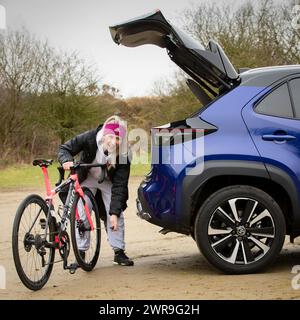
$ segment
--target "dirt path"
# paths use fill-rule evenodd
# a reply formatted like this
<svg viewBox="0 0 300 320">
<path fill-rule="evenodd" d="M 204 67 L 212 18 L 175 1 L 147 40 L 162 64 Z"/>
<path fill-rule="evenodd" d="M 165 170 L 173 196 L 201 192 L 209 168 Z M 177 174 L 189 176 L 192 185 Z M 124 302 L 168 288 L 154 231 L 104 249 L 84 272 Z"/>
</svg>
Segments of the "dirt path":
<svg viewBox="0 0 300 320">
<path fill-rule="evenodd" d="M 300 299 L 300 290 L 291 289 L 291 281 L 294 276 L 291 272 L 293 265 L 300 264 L 300 240 L 296 245 L 286 244 L 278 260 L 265 273 L 252 275 L 234 276 L 223 275 L 210 266 L 199 252 L 195 243 L 192 238 L 173 233 L 164 236 L 158 233 L 159 228 L 139 219 L 136 215 L 135 204 L 136 189 L 139 184 L 140 178 L 132 178 L 130 182 L 130 196 L 129 207 L 126 212 L 126 238 L 128 255 L 134 259 L 135 267 L 120 267 L 112 264 L 112 252 L 106 240 L 106 235 L 103 229 L 101 255 L 97 266 L 93 272 L 88 273 L 78 270 L 74 276 L 62 270 L 62 264 L 55 265 L 49 282 L 40 292 L 32 292 L 26 289 L 20 282 L 15 270 L 12 258 L 11 241 L 12 225 L 15 212 L 19 203 L 30 191 L 9 192 L 1 193 L 0 198 L 0 264 L 6 268 L 6 290 L 0 289 L 0 299 L 163 299 Z"/>
</svg>

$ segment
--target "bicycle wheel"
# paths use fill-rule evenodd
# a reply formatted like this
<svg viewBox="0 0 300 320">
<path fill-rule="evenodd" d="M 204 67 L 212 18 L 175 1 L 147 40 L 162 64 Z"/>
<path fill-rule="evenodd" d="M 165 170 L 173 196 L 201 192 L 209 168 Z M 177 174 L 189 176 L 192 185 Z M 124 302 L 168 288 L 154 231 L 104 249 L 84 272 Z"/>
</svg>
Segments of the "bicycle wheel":
<svg viewBox="0 0 300 320">
<path fill-rule="evenodd" d="M 83 188 L 85 196 L 85 200 L 88 205 L 92 221 L 94 226 L 94 230 L 90 230 L 90 225 L 87 218 L 83 207 L 83 203 L 81 198 L 76 194 L 73 205 L 71 213 L 71 236 L 74 253 L 78 264 L 82 269 L 88 272 L 92 270 L 95 266 L 97 262 L 100 253 L 101 235 L 101 227 L 98 207 L 95 199 L 91 191 L 87 188 Z"/>
<path fill-rule="evenodd" d="M 25 286 L 30 289 L 35 291 L 40 289 L 47 283 L 53 268 L 53 263 L 55 255 L 55 249 L 53 248 L 45 247 L 43 240 L 45 233 L 47 242 L 53 242 L 55 235 L 55 228 L 53 220 L 50 218 L 49 225 L 46 231 L 46 223 L 48 207 L 44 200 L 39 196 L 33 194 L 24 199 L 17 210 L 13 226 L 12 243 L 13 255 L 15 266 L 20 279 Z"/>
</svg>

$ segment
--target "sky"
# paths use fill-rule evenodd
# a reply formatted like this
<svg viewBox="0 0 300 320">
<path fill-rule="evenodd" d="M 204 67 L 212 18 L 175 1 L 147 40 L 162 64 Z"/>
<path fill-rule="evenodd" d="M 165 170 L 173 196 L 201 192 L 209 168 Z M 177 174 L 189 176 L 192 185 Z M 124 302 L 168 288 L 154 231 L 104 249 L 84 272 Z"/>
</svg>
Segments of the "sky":
<svg viewBox="0 0 300 320">
<path fill-rule="evenodd" d="M 130 48 L 116 45 L 112 40 L 108 27 L 113 25 L 158 9 L 162 11 L 166 18 L 175 23 L 179 21 L 180 13 L 186 8 L 191 6 L 194 1 L 184 0 L 109 0 L 105 1 L 101 0 L 0 0 L 0 5 L 4 6 L 6 11 L 6 26 L 14 29 L 24 27 L 41 39 L 47 39 L 50 45 L 62 50 L 72 51 L 76 50 L 81 57 L 98 68 L 102 83 L 107 83 L 119 89 L 123 97 L 140 96 L 151 94 L 154 82 L 167 77 L 171 81 L 177 68 L 168 57 L 165 50 L 152 45 Z"/>
</svg>

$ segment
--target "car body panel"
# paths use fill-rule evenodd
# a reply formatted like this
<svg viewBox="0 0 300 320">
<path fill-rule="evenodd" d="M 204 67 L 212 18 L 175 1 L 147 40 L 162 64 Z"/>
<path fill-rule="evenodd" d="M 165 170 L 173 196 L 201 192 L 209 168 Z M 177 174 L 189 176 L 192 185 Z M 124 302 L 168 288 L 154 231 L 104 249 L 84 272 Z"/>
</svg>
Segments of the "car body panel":
<svg viewBox="0 0 300 320">
<path fill-rule="evenodd" d="M 242 116 L 243 108 L 246 110 L 250 104 L 259 99 L 267 93 L 269 89 L 261 86 L 247 85 L 248 83 L 235 88 L 230 92 L 221 97 L 199 112 L 196 116 L 201 120 L 212 124 L 219 129 L 214 133 L 193 141 L 199 144 L 200 139 L 203 139 L 204 147 L 204 170 L 200 175 L 186 174 L 186 164 L 175 167 L 170 163 L 156 164 L 152 166 L 154 169 L 151 175 L 152 179 L 140 187 L 139 194 L 143 193 L 147 200 L 148 209 L 153 217 L 151 222 L 162 227 L 188 235 L 191 231 L 191 217 L 192 198 L 196 191 L 210 179 L 219 175 L 237 175 L 270 179 L 283 186 L 293 201 L 293 210 L 292 214 L 294 229 L 300 228 L 300 209 L 299 192 L 295 178 L 286 170 L 273 161 L 266 161 L 261 156 L 254 142 Z M 269 84 L 278 81 L 278 77 L 286 76 L 287 72 L 277 74 L 260 76 L 261 83 Z M 188 167 L 192 168 L 193 163 L 201 163 L 201 159 L 192 156 Z M 151 194 L 147 193 L 153 181 L 155 181 L 156 192 Z M 182 154 L 183 150 L 178 147 L 170 153 Z M 168 200 L 163 205 L 163 209 L 160 209 L 160 201 L 164 198 Z M 185 149 L 192 149 L 192 145 L 188 144 Z M 152 153 L 159 152 L 153 148 Z"/>
<path fill-rule="evenodd" d="M 201 190 L 210 179 L 220 176 L 235 176 L 252 177 L 273 181 L 282 187 L 291 199 L 292 205 L 292 228 L 300 231 L 300 168 L 299 164 L 300 150 L 299 120 L 276 118 L 259 114 L 253 111 L 254 104 L 266 94 L 276 83 L 300 72 L 300 65 L 250 69 L 238 74 L 220 46 L 211 40 L 206 48 L 196 42 L 166 20 L 158 9 L 157 11 L 110 27 L 111 36 L 116 43 L 131 47 L 152 44 L 166 49 L 171 59 L 195 81 L 189 83 L 189 87 L 205 106 L 197 112 L 185 123 L 178 121 L 152 130 L 152 169 L 138 189 L 138 213 L 150 222 L 166 229 L 190 235 L 193 227 L 194 196 Z M 163 128 L 169 129 L 185 127 L 203 129 L 203 134 L 182 142 L 165 145 L 155 136 Z M 291 135 L 295 135 L 295 140 L 282 145 L 262 140 L 262 134 L 270 134 L 282 127 Z M 195 151 L 198 147 L 202 152 Z M 184 155 L 184 161 L 180 161 Z"/>
<path fill-rule="evenodd" d="M 292 180 L 297 191 L 294 197 L 294 202 L 299 204 L 300 200 L 300 137 L 300 120 L 280 117 L 262 114 L 255 111 L 255 106 L 276 87 L 287 80 L 286 76 L 267 88 L 259 95 L 250 101 L 242 110 L 242 114 L 250 134 L 259 153 L 263 162 L 265 163 L 267 169 L 270 174 L 271 179 L 275 179 L 275 174 L 272 169 L 274 167 L 286 173 Z M 271 135 L 282 132 L 285 135 L 289 135 L 295 138 L 289 141 L 272 141 L 263 139 L 267 135 Z M 294 223 L 298 227 L 300 222 L 298 218 L 295 216 Z"/>
<path fill-rule="evenodd" d="M 184 144 L 163 148 L 154 146 L 152 149 L 152 156 L 161 152 L 163 156 L 161 163 L 152 165 L 153 169 L 152 175 L 153 179 L 144 184 L 140 191 L 144 193 L 145 198 L 153 216 L 156 224 L 169 228 L 183 231 L 187 230 L 189 221 L 186 218 L 186 209 L 190 207 L 190 200 L 186 198 L 182 201 L 184 181 L 192 179 L 188 176 L 192 173 L 185 169 L 196 170 L 192 168 L 197 164 L 197 173 L 192 175 L 200 176 L 208 161 L 225 160 L 236 161 L 240 160 L 258 162 L 261 167 L 266 171 L 259 154 L 256 149 L 245 125 L 240 113 L 236 112 L 236 101 L 245 105 L 254 95 L 256 95 L 265 88 L 257 87 L 237 87 L 230 92 L 219 99 L 197 116 L 201 120 L 212 124 L 218 128 L 216 132 L 199 138 Z M 178 165 L 174 165 L 171 160 L 174 153 L 178 159 L 183 153 L 185 153 L 186 159 L 185 163 Z M 201 143 L 204 147 L 202 154 L 196 155 L 192 152 L 196 145 L 198 150 Z M 236 142 L 232 145 L 232 139 Z"/>
</svg>

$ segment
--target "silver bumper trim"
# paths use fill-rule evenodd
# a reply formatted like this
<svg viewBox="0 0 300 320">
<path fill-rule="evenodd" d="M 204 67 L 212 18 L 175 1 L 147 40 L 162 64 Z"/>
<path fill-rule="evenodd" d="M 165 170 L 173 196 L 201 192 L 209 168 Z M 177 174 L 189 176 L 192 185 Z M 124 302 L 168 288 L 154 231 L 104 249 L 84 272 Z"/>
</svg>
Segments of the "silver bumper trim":
<svg viewBox="0 0 300 320">
<path fill-rule="evenodd" d="M 144 220 L 149 220 L 151 219 L 151 215 L 148 213 L 143 211 L 141 204 L 142 203 L 138 200 L 140 199 L 136 199 L 137 211 L 137 216 Z"/>
</svg>

